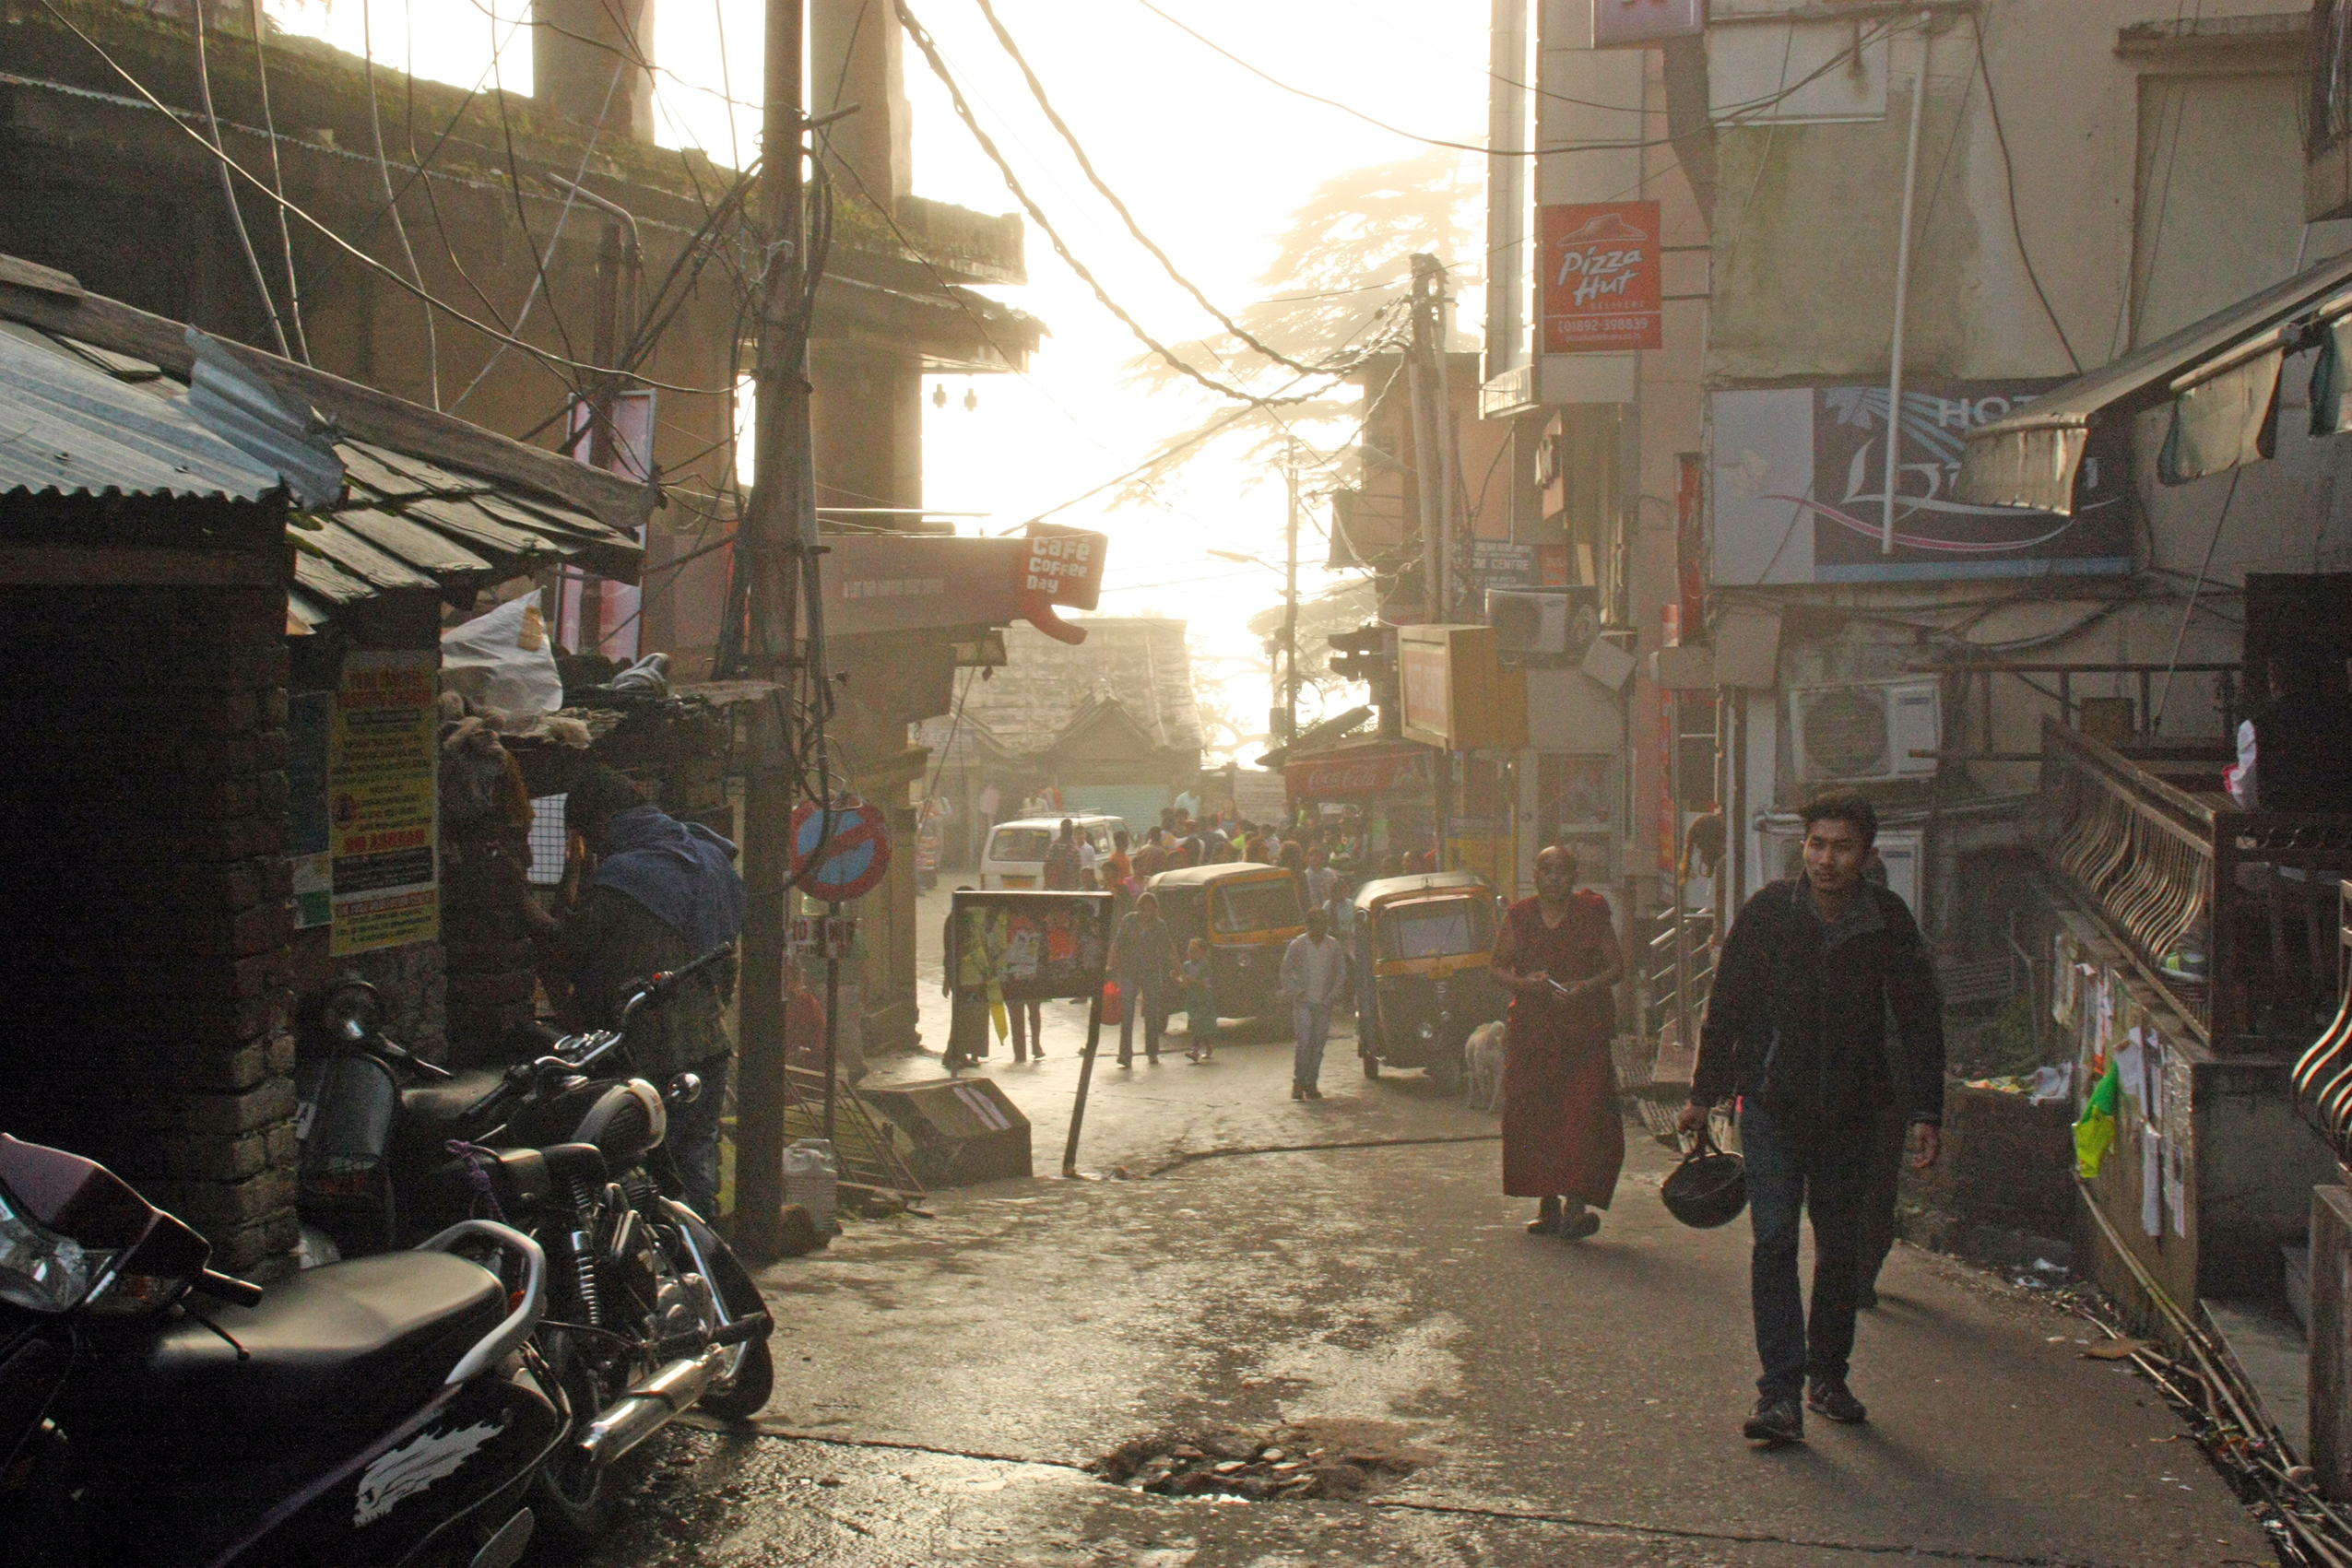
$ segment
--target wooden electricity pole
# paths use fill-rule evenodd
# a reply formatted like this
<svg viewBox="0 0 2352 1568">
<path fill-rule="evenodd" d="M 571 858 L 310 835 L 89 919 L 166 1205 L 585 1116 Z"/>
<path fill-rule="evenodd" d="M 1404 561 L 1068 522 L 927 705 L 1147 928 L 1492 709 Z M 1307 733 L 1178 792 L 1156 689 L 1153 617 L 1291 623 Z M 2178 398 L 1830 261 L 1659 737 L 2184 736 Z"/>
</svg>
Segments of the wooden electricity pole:
<svg viewBox="0 0 2352 1568">
<path fill-rule="evenodd" d="M 807 298 L 801 143 L 804 128 L 802 63 L 805 0 L 768 0 L 761 207 L 766 246 L 758 330 L 753 493 L 736 544 L 748 585 L 746 643 L 750 676 L 777 685 L 777 696 L 756 706 L 745 799 L 743 864 L 750 894 L 742 942 L 733 1242 L 739 1251 L 762 1263 L 780 1256 L 786 1104 L 786 1012 L 783 976 L 788 924 L 789 822 L 796 782 L 787 766 L 799 749 L 792 701 L 802 662 L 797 644 L 802 572 L 816 541 L 804 307 Z"/>
</svg>

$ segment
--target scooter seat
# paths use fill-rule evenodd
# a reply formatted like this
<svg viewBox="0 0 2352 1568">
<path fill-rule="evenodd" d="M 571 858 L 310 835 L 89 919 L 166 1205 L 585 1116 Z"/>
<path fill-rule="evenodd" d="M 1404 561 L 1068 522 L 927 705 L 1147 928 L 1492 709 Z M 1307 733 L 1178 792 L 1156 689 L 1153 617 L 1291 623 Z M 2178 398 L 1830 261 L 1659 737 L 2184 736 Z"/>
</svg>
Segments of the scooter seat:
<svg viewBox="0 0 2352 1568">
<path fill-rule="evenodd" d="M 504 1287 L 489 1269 L 451 1254 L 408 1251 L 349 1261 L 302 1272 L 268 1287 L 260 1303 L 244 1308 L 201 1296 L 189 1298 L 186 1314 L 154 1338 L 119 1374 L 95 1380 L 144 1425 L 233 1454 L 295 1449 L 325 1439 L 375 1434 L 424 1405 L 467 1350 L 499 1324 L 508 1309 Z"/>
<path fill-rule="evenodd" d="M 470 1069 L 458 1072 L 453 1078 L 400 1090 L 400 1104 L 403 1116 L 412 1120 L 439 1124 L 455 1123 L 501 1085 L 503 1075 L 493 1069 Z"/>
</svg>

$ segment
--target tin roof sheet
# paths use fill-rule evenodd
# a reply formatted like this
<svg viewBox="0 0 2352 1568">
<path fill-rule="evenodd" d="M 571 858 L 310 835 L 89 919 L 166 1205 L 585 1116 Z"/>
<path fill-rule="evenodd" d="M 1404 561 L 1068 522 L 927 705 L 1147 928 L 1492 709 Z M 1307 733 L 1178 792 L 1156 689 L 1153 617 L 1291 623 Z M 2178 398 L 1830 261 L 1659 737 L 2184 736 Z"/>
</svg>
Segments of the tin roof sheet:
<svg viewBox="0 0 2352 1568">
<path fill-rule="evenodd" d="M 0 492 L 210 498 L 255 501 L 281 488 L 279 477 L 198 423 L 188 407 L 185 386 L 167 381 L 125 382 L 30 327 L 0 322 Z"/>
</svg>

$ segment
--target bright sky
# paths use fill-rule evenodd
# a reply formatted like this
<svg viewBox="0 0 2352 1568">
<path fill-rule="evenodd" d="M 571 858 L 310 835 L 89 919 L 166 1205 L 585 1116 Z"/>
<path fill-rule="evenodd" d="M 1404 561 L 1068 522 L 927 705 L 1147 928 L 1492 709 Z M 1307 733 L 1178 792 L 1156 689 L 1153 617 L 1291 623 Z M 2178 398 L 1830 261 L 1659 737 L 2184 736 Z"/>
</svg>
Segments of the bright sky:
<svg viewBox="0 0 2352 1568">
<path fill-rule="evenodd" d="M 1287 215 L 1332 174 L 1420 151 L 1420 144 L 1281 91 L 1220 57 L 1133 0 L 996 0 L 997 10 L 1100 171 L 1177 265 L 1231 313 L 1252 301 Z M 976 526 L 1005 530 L 1122 472 L 1215 404 L 1209 395 L 1125 387 L 1125 364 L 1143 349 L 1031 226 L 1026 242 L 1031 283 L 1000 297 L 1046 321 L 1051 333 L 1025 376 L 947 377 L 948 406 L 926 408 L 926 504 L 991 514 Z M 1424 136 L 1478 142 L 1485 122 L 1485 6 L 1402 0 L 1161 0 L 1171 15 L 1273 76 Z M 1182 616 L 1210 652 L 1258 656 L 1243 621 L 1281 597 L 1280 573 L 1213 559 L 1211 548 L 1282 560 L 1284 498 L 1281 477 L 1219 461 L 1161 489 L 1160 507 L 1107 512 L 1092 501 L 1056 513 L 1056 521 L 1101 528 L 1111 536 L 1103 611 Z M 970 0 L 910 0 L 992 136 L 1078 255 L 1154 335 L 1171 345 L 1212 331 L 1216 324 L 1159 270 L 1085 181 Z M 759 0 L 657 0 L 657 111 L 665 143 L 699 145 L 727 164 L 756 141 L 763 7 Z M 270 1 L 288 29 L 324 36 L 356 53 L 370 20 L 379 62 L 468 87 L 489 67 L 499 38 L 498 74 L 513 92 L 529 89 L 529 40 L 517 0 L 412 0 Z M 904 75 L 914 117 L 915 187 L 920 195 L 993 213 L 1018 206 L 910 41 Z M 1239 714 L 1264 713 L 1264 677 L 1235 675 L 1230 696 Z M 1316 502 L 1302 531 L 1302 560 L 1322 559 L 1328 504 Z M 1465 289 L 1459 320 L 1473 327 L 1481 311 L 1474 287 Z M 1303 594 L 1332 579 L 1318 570 L 1302 572 Z M 1348 431 L 1301 431 L 1330 447 Z M 891 16 L 888 0 L 876 0 L 866 26 Z M 1477 257 L 1444 258 L 1474 275 Z M 740 101 L 731 125 L 725 93 Z"/>
</svg>

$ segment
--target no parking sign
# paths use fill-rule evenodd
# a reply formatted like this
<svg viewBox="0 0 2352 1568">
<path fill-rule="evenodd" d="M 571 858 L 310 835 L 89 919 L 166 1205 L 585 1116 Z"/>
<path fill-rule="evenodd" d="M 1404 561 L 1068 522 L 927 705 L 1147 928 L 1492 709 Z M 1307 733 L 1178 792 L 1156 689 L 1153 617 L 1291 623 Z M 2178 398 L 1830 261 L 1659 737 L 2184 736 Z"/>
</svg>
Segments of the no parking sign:
<svg viewBox="0 0 2352 1568">
<path fill-rule="evenodd" d="M 791 867 L 800 890 L 828 903 L 854 900 L 880 884 L 886 876 L 892 854 L 886 816 L 881 808 L 846 794 L 836 796 L 830 810 L 815 802 L 806 800 L 795 809 L 790 823 Z"/>
</svg>

